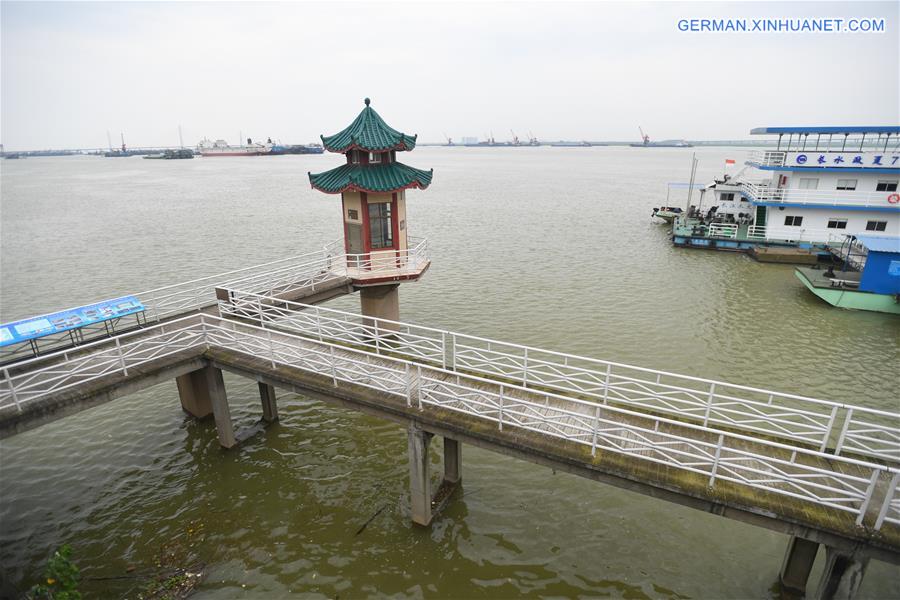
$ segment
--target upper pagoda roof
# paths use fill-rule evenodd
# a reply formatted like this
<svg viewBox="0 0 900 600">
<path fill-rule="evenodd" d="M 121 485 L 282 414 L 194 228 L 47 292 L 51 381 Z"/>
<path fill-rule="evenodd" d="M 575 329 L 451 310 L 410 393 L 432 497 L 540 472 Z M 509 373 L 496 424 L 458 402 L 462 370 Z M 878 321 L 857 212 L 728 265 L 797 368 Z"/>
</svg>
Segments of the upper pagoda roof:
<svg viewBox="0 0 900 600">
<path fill-rule="evenodd" d="M 415 147 L 417 135 L 410 136 L 389 127 L 376 111 L 370 107 L 370 98 L 365 98 L 365 107 L 353 122 L 346 128 L 338 133 L 331 136 L 321 136 L 324 148 L 333 152 L 344 153 L 353 149 L 359 149 L 371 152 L 391 150 L 409 151 Z"/>
</svg>

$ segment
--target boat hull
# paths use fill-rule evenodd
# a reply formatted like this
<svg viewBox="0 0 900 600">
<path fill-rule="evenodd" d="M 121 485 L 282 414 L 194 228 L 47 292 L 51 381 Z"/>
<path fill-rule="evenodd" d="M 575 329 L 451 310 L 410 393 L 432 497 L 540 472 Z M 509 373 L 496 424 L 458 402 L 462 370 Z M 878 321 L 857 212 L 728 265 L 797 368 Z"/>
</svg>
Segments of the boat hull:
<svg viewBox="0 0 900 600">
<path fill-rule="evenodd" d="M 846 309 L 872 311 L 900 315 L 900 303 L 896 302 L 893 295 L 887 294 L 879 294 L 837 287 L 831 288 L 816 286 L 805 274 L 801 269 L 795 269 L 795 276 L 816 296 L 833 306 Z"/>
</svg>

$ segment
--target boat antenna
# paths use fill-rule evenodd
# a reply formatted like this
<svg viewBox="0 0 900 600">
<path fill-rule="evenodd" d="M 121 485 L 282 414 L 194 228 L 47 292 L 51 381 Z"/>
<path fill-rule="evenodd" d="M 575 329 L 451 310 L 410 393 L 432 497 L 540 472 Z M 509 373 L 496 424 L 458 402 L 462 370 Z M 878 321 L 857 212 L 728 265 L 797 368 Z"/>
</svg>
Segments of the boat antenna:
<svg viewBox="0 0 900 600">
<path fill-rule="evenodd" d="M 111 136 L 109 130 L 106 131 L 107 135 L 109 151 L 111 152 L 112 151 Z"/>
<path fill-rule="evenodd" d="M 179 138 L 180 146 L 183 150 L 184 149 L 184 145 L 183 141 L 182 130 L 181 125 L 178 125 Z"/>
<path fill-rule="evenodd" d="M 687 204 L 687 209 L 686 214 L 690 214 L 690 209 L 692 196 L 692 192 L 694 187 L 695 175 L 698 162 L 696 158 L 696 153 L 692 153 L 692 164 Z"/>
</svg>

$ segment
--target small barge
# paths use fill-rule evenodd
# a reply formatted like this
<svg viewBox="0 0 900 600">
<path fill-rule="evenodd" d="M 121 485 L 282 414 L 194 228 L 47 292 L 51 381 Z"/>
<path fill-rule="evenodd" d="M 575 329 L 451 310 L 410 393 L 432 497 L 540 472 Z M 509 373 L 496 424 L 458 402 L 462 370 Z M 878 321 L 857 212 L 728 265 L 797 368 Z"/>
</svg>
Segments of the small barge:
<svg viewBox="0 0 900 600">
<path fill-rule="evenodd" d="M 843 266 L 841 271 L 835 272 L 832 267 L 825 271 L 816 268 L 800 267 L 795 268 L 795 275 L 815 295 L 832 305 L 840 308 L 900 314 L 900 236 L 888 236 L 860 235 L 850 237 L 844 245 L 846 252 L 842 252 Z"/>
</svg>

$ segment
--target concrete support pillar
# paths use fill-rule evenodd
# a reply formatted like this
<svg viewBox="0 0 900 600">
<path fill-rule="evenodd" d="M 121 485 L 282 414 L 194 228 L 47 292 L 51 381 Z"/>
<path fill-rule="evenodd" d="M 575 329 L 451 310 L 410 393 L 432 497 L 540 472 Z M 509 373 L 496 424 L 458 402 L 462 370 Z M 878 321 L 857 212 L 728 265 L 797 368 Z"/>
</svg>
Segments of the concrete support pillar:
<svg viewBox="0 0 900 600">
<path fill-rule="evenodd" d="M 815 560 L 819 544 L 796 536 L 791 536 L 784 558 L 780 573 L 780 581 L 783 589 L 802 595 L 806 593 L 807 582 Z"/>
<path fill-rule="evenodd" d="M 461 465 L 462 461 L 461 452 L 461 443 L 457 440 L 444 437 L 444 482 L 452 484 L 458 484 L 461 478 Z"/>
<path fill-rule="evenodd" d="M 258 385 L 261 399 L 263 414 L 263 420 L 270 423 L 278 420 L 278 415 L 275 391 L 274 386 L 259 381 Z"/>
<path fill-rule="evenodd" d="M 225 448 L 232 448 L 236 443 L 224 382 L 221 370 L 213 367 L 206 367 L 179 377 L 176 380 L 182 405 L 185 411 L 198 418 L 205 418 L 212 412 L 216 425 L 220 444 Z"/>
<path fill-rule="evenodd" d="M 399 321 L 400 317 L 399 302 L 399 284 L 370 287 L 360 288 L 361 313 L 366 317 L 373 317 L 369 319 L 364 319 L 364 323 L 369 326 L 376 326 L 376 319 L 387 319 L 393 321 Z M 377 321 L 378 329 L 395 330 L 399 327 L 396 324 Z"/>
<path fill-rule="evenodd" d="M 861 559 L 826 546 L 825 565 L 818 588 L 814 597 L 815 600 L 849 600 L 855 597 L 862 582 L 868 563 L 868 558 Z"/>
<path fill-rule="evenodd" d="M 429 461 L 428 450 L 432 435 L 418 428 L 414 423 L 410 423 L 408 430 L 408 446 L 410 477 L 411 507 L 412 519 L 415 524 L 425 526 L 429 525 L 432 519 L 432 501 L 431 486 L 429 474 Z"/>
</svg>

